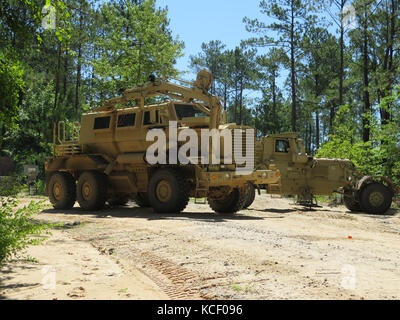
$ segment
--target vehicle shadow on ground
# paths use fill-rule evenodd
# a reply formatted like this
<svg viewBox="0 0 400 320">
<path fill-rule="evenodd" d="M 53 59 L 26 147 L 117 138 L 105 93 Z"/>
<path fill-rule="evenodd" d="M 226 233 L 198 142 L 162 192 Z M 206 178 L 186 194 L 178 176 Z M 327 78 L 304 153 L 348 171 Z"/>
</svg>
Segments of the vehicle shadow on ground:
<svg viewBox="0 0 400 320">
<path fill-rule="evenodd" d="M 400 213 L 399 209 L 396 209 L 392 208 L 384 214 L 382 215 L 376 214 L 376 215 L 363 212 L 354 212 L 348 211 L 345 213 L 349 213 L 355 215 L 382 220 L 396 218 L 400 218 Z"/>
<path fill-rule="evenodd" d="M 353 212 L 349 210 L 344 211 L 335 210 L 335 207 L 330 207 L 330 209 L 323 207 L 308 208 L 306 207 L 299 207 L 294 205 L 293 209 L 276 209 L 272 208 L 264 209 L 255 209 L 249 208 L 246 210 L 252 211 L 256 211 L 270 213 L 285 214 L 294 213 L 298 212 L 299 213 L 327 212 L 335 214 L 336 213 L 342 214 L 343 213 L 352 215 L 377 219 L 389 219 L 395 217 L 400 217 L 400 210 L 392 208 L 387 212 L 383 215 L 378 215 L 370 214 L 363 212 Z"/>
<path fill-rule="evenodd" d="M 299 210 L 291 209 L 275 209 L 271 208 L 267 209 L 259 209 L 249 208 L 245 210 L 259 212 L 275 213 L 280 214 L 282 214 L 296 212 Z"/>
<path fill-rule="evenodd" d="M 263 212 L 270 213 L 276 213 L 280 214 L 302 212 L 337 212 L 330 210 L 322 208 L 324 207 L 318 208 L 311 208 L 311 209 L 303 207 L 295 207 L 295 206 L 291 209 L 276 209 L 272 208 L 262 209 L 254 209 L 250 208 L 246 210 Z"/>
<path fill-rule="evenodd" d="M 48 209 L 41 212 L 51 214 L 59 214 L 83 216 L 94 216 L 99 219 L 114 218 L 136 218 L 150 220 L 167 220 L 171 219 L 176 220 L 193 220 L 213 222 L 221 222 L 243 220 L 263 220 L 271 217 L 265 217 L 244 215 L 240 213 L 234 214 L 220 214 L 212 212 L 195 212 L 185 211 L 181 213 L 165 213 L 167 214 L 156 213 L 150 208 L 145 208 L 126 206 L 120 207 L 106 208 L 96 212 L 83 210 L 77 207 L 70 210 L 66 210 Z"/>
</svg>

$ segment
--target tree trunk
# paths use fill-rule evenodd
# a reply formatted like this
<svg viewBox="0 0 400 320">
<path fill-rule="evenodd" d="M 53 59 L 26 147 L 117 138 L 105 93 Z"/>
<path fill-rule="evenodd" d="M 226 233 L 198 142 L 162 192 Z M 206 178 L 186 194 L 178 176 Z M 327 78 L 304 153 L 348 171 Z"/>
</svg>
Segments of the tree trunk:
<svg viewBox="0 0 400 320">
<path fill-rule="evenodd" d="M 68 71 L 69 59 L 69 55 L 68 50 L 65 50 L 64 55 L 64 64 L 63 81 L 63 96 L 65 97 L 67 93 L 67 81 Z"/>
<path fill-rule="evenodd" d="M 79 106 L 79 92 L 81 84 L 81 72 L 82 64 L 81 60 L 82 54 L 82 45 L 81 32 L 79 32 L 78 35 L 78 46 L 77 67 L 77 74 L 75 90 L 75 108 L 76 114 L 78 114 Z M 82 8 L 80 8 L 79 12 L 80 16 L 79 23 L 80 30 L 82 30 L 83 26 L 83 15 Z"/>
<path fill-rule="evenodd" d="M 316 112 L 315 110 L 316 118 L 316 146 L 317 150 L 319 149 L 320 141 L 320 125 L 319 114 L 318 105 L 316 105 Z M 319 88 L 319 75 L 317 72 L 315 75 L 315 98 L 317 102 L 320 95 Z"/>
<path fill-rule="evenodd" d="M 272 85 L 273 103 L 273 107 L 272 114 L 274 119 L 273 124 L 273 130 L 276 131 L 277 127 L 278 129 L 277 120 L 277 102 L 276 83 L 276 74 L 275 70 L 273 70 L 272 75 Z"/>
<path fill-rule="evenodd" d="M 320 146 L 320 123 L 319 112 L 318 110 L 314 113 L 316 113 L 316 149 L 318 150 Z"/>
<path fill-rule="evenodd" d="M 369 65 L 368 48 L 367 17 L 367 12 L 365 12 L 365 19 L 363 29 L 363 74 L 364 96 L 364 108 L 363 113 L 369 115 L 370 111 L 370 104 L 369 81 Z M 369 119 L 363 118 L 363 141 L 366 142 L 370 141 L 370 129 L 369 127 L 370 123 Z"/>
<path fill-rule="evenodd" d="M 224 111 L 227 111 L 227 85 L 225 81 L 224 86 Z"/>
<path fill-rule="evenodd" d="M 293 0 L 291 2 L 291 26 L 290 35 L 291 41 L 290 45 L 291 49 L 291 78 L 292 110 L 291 121 L 292 127 L 292 131 L 295 132 L 297 131 L 296 127 L 297 117 L 296 95 L 296 84 L 295 63 L 295 50 L 294 29 L 294 5 Z"/>
<path fill-rule="evenodd" d="M 4 138 L 6 133 L 5 131 L 5 127 L 1 121 L 0 122 L 0 158 L 3 154 L 3 136 Z"/>
<path fill-rule="evenodd" d="M 61 42 L 59 42 L 58 51 L 58 59 L 56 72 L 55 77 L 55 93 L 54 98 L 53 111 L 55 111 L 57 107 L 59 93 L 60 85 L 60 75 L 59 75 L 61 64 Z"/>
<path fill-rule="evenodd" d="M 394 39 L 396 31 L 396 11 L 398 4 L 396 0 L 391 0 L 391 6 L 387 13 L 387 34 L 386 38 L 387 46 L 383 66 L 383 71 L 388 75 L 387 84 L 383 91 L 385 91 L 380 94 L 382 99 L 389 93 L 392 88 L 394 82 L 393 78 L 393 74 L 395 70 L 393 70 L 393 57 Z M 391 118 L 391 111 L 384 108 L 380 108 L 381 122 L 383 126 L 388 124 Z"/>
<path fill-rule="evenodd" d="M 340 40 L 340 60 L 339 81 L 339 106 L 343 106 L 343 93 L 344 73 L 344 45 L 345 47 L 344 40 L 344 28 L 343 19 L 341 19 Z M 347 0 L 342 0 L 341 3 L 341 12 L 343 12 L 346 1 Z M 333 116 L 335 112 L 333 109 Z"/>
<path fill-rule="evenodd" d="M 76 113 L 78 113 L 79 107 L 79 91 L 81 83 L 81 44 L 79 44 L 77 62 L 77 74 L 75 90 L 75 109 Z"/>
<path fill-rule="evenodd" d="M 240 111 L 239 120 L 239 124 L 242 125 L 243 123 L 243 80 L 241 77 L 240 82 L 239 99 L 239 105 Z"/>
</svg>

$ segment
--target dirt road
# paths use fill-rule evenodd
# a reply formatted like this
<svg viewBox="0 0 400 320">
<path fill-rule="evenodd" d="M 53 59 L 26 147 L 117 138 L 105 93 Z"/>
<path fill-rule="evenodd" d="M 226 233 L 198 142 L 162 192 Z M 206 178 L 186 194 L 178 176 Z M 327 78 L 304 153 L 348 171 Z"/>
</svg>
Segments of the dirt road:
<svg viewBox="0 0 400 320">
<path fill-rule="evenodd" d="M 183 214 L 156 215 L 152 210 L 131 206 L 103 210 L 95 213 L 81 211 L 77 208 L 69 212 L 46 210 L 37 216 L 41 219 L 64 223 L 66 227 L 55 231 L 45 246 L 30 248 L 28 254 L 37 259 L 36 263 L 27 261 L 10 263 L 0 274 L 0 294 L 7 299 L 400 299 L 400 214 L 393 210 L 386 216 L 374 216 L 350 213 L 343 207 L 324 207 L 309 212 L 293 205 L 290 199 L 271 199 L 267 194 L 258 197 L 252 207 L 234 216 L 215 215 L 207 205 L 190 204 Z M 54 266 L 56 285 L 54 289 L 43 290 L 43 266 Z"/>
</svg>

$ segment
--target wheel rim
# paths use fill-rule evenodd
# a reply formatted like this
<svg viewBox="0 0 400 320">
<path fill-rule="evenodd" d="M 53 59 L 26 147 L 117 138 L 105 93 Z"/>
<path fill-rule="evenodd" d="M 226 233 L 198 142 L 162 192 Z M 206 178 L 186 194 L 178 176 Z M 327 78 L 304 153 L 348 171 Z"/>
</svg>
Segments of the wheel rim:
<svg viewBox="0 0 400 320">
<path fill-rule="evenodd" d="M 54 198 L 58 201 L 60 201 L 62 197 L 63 191 L 62 186 L 59 182 L 55 182 L 57 183 L 54 183 L 53 188 L 53 192 Z"/>
<path fill-rule="evenodd" d="M 384 202 L 384 195 L 380 192 L 374 192 L 370 194 L 369 199 L 370 204 L 375 207 L 380 207 Z"/>
<path fill-rule="evenodd" d="M 156 195 L 159 201 L 164 202 L 164 203 L 169 201 L 171 199 L 172 195 L 172 189 L 170 185 L 166 180 L 163 180 L 159 182 L 156 189 Z"/>
<path fill-rule="evenodd" d="M 89 182 L 85 182 L 82 186 L 82 195 L 85 200 L 90 200 L 92 197 L 92 187 Z"/>
</svg>

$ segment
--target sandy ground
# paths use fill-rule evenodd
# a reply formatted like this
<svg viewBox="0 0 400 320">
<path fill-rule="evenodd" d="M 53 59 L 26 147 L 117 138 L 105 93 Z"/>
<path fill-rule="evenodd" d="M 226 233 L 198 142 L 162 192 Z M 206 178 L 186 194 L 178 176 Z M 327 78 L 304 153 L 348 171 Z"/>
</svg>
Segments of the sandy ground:
<svg viewBox="0 0 400 320">
<path fill-rule="evenodd" d="M 52 236 L 42 246 L 29 248 L 27 254 L 31 259 L 13 261 L 0 270 L 0 298 L 9 299 L 233 299 L 400 299 L 400 213 L 392 209 L 385 217 L 350 213 L 343 207 L 324 207 L 308 211 L 293 204 L 292 200 L 272 198 L 266 195 L 258 196 L 252 207 L 233 216 L 215 215 L 207 205 L 191 203 L 183 214 L 156 215 L 151 209 L 141 209 L 133 205 L 117 208 L 109 208 L 99 212 L 86 212 L 77 208 L 68 212 L 47 209 L 38 215 L 39 219 L 54 222 L 62 222 L 65 227 L 54 231 Z"/>
</svg>

